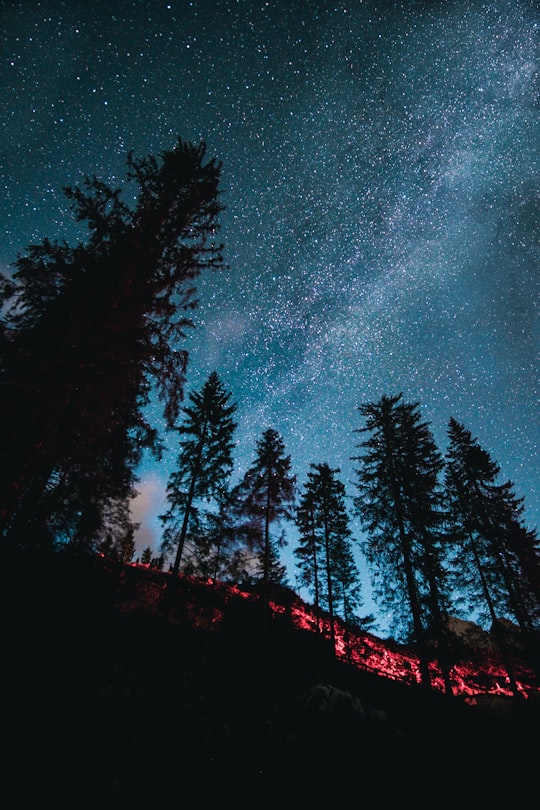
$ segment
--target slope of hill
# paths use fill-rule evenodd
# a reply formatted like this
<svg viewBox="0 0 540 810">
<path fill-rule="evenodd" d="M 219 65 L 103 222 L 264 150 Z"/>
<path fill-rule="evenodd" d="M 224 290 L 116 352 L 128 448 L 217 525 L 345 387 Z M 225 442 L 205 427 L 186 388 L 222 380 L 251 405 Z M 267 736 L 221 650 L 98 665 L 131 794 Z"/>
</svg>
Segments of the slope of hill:
<svg viewBox="0 0 540 810">
<path fill-rule="evenodd" d="M 285 804 L 375 800 L 387 808 L 406 798 L 422 806 L 468 800 L 525 802 L 535 786 L 540 722 L 538 689 L 522 675 L 528 697 L 522 700 L 490 694 L 493 661 L 483 669 L 478 663 L 472 705 L 469 687 L 452 699 L 436 691 L 428 693 L 399 673 L 414 672 L 413 653 L 368 634 L 349 643 L 355 655 L 336 656 L 324 636 L 314 631 L 314 614 L 290 592 L 283 592 L 271 620 L 265 622 L 258 600 L 245 592 L 178 578 L 141 568 L 116 566 L 97 559 L 60 555 L 5 559 L 3 583 L 5 706 L 4 741 L 8 743 L 4 785 L 14 790 L 12 805 L 22 809 L 54 801 L 55 808 L 154 808 L 182 806 L 188 799 L 201 807 L 223 802 Z M 379 661 L 394 662 L 386 667 L 360 666 L 360 645 Z"/>
</svg>

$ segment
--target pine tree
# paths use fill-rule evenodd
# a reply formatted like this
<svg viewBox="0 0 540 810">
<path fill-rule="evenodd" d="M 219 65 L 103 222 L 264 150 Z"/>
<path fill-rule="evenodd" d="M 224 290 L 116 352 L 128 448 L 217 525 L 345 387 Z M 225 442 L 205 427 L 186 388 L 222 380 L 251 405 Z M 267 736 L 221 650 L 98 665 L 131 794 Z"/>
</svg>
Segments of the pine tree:
<svg viewBox="0 0 540 810">
<path fill-rule="evenodd" d="M 291 457 L 285 454 L 284 441 L 277 431 L 268 428 L 256 444 L 256 458 L 232 493 L 232 502 L 237 521 L 237 533 L 244 538 L 250 548 L 255 552 L 256 571 L 262 578 L 265 602 L 268 601 L 270 584 L 278 585 L 286 583 L 286 568 L 280 563 L 278 545 L 280 541 L 272 536 L 270 529 L 273 523 L 295 518 L 293 510 L 295 497 L 296 477 L 291 474 Z"/>
<path fill-rule="evenodd" d="M 203 499 L 208 503 L 212 502 L 219 510 L 227 496 L 227 484 L 233 468 L 232 453 L 234 446 L 233 435 L 237 425 L 233 418 L 236 408 L 235 403 L 230 403 L 231 393 L 226 390 L 217 373 L 212 371 L 200 391 L 190 392 L 189 399 L 191 404 L 183 408 L 184 421 L 177 429 L 181 437 L 181 448 L 178 456 L 176 469 L 170 476 L 167 487 L 168 511 L 160 517 L 165 527 L 162 549 L 165 553 L 176 545 L 176 550 L 172 573 L 178 574 L 190 522 L 194 524 L 195 516 L 200 521 L 203 517 L 194 506 L 195 501 Z"/>
<path fill-rule="evenodd" d="M 310 484 L 308 472 L 308 483 L 304 485 L 296 512 L 295 520 L 299 531 L 299 539 L 298 544 L 294 551 L 294 555 L 297 559 L 297 568 L 299 572 L 298 581 L 300 586 L 305 586 L 313 598 L 313 603 L 317 610 L 317 625 L 319 629 L 319 610 L 321 606 L 320 584 L 323 568 L 321 542 L 316 523 L 316 512 L 317 506 L 314 488 Z"/>
<path fill-rule="evenodd" d="M 242 560 L 242 550 L 239 546 L 228 506 L 228 499 L 221 500 L 216 509 L 193 511 L 183 557 L 182 568 L 184 574 L 210 580 L 218 580 L 234 583 L 244 581 L 247 562 Z"/>
<path fill-rule="evenodd" d="M 31 530 L 58 531 L 56 524 L 66 525 L 70 537 L 87 538 L 100 529 L 101 517 L 108 501 L 132 496 L 136 466 L 145 447 L 160 454 L 159 436 L 143 415 L 153 391 L 163 403 L 166 424 L 173 427 L 182 400 L 187 354 L 179 348 L 187 328 L 194 324 L 188 314 L 196 305 L 194 281 L 203 270 L 221 267 L 221 246 L 212 242 L 222 207 L 217 198 L 221 167 L 213 160 L 205 162 L 205 145 L 194 146 L 179 139 L 175 148 L 162 154 L 159 161 L 152 157 L 138 160 L 128 155 L 128 180 L 134 182 L 139 193 L 132 209 L 120 199 L 121 192 L 94 178 L 86 178 L 83 188 L 65 189 L 78 221 L 88 224 L 89 240 L 74 247 L 45 239 L 16 260 L 13 276 L 3 278 L 0 287 L 2 310 L 0 376 L 0 414 L 3 426 L 2 463 L 0 473 L 0 535 L 21 541 Z"/>
<path fill-rule="evenodd" d="M 450 519 L 450 536 L 453 548 L 453 570 L 454 588 L 459 591 L 467 609 L 475 614 L 478 621 L 490 621 L 498 644 L 505 659 L 514 691 L 518 692 L 500 619 L 515 620 L 527 642 L 535 668 L 539 668 L 538 633 L 540 617 L 540 557 L 537 534 L 524 526 L 522 517 L 524 509 L 523 499 L 516 498 L 512 481 L 499 483 L 500 467 L 464 426 L 452 417 L 448 425 L 448 446 L 446 460 L 445 483 Z"/>
<path fill-rule="evenodd" d="M 110 501 L 103 516 L 102 527 L 96 538 L 96 547 L 97 551 L 124 564 L 129 564 L 132 560 L 135 553 L 135 542 L 134 535 L 141 524 L 132 522 L 129 500 Z"/>
<path fill-rule="evenodd" d="M 351 621 L 355 612 L 362 604 L 359 585 L 359 574 L 352 551 L 349 519 L 345 504 L 345 487 L 338 477 L 339 469 L 331 469 L 327 463 L 311 465 L 296 514 L 296 521 L 300 534 L 299 543 L 295 551 L 300 572 L 300 581 L 310 589 L 315 598 L 315 607 L 328 610 L 331 641 L 335 647 L 335 616 L 337 612 L 336 604 L 341 603 L 341 614 L 346 622 Z"/>
<path fill-rule="evenodd" d="M 379 402 L 363 404 L 359 410 L 366 424 L 356 432 L 371 434 L 357 446 L 363 453 L 353 459 L 361 464 L 357 471 L 355 507 L 368 536 L 362 547 L 371 567 L 374 596 L 392 614 L 394 631 L 413 640 L 418 648 L 422 685 L 431 687 L 429 641 L 434 638 L 439 648 L 439 656 L 447 691 L 451 691 L 447 645 L 446 617 L 448 612 L 448 589 L 443 562 L 443 537 L 444 515 L 439 477 L 444 464 L 427 423 L 421 421 L 418 403 L 404 403 L 401 394 L 393 397 L 383 396 Z"/>
</svg>

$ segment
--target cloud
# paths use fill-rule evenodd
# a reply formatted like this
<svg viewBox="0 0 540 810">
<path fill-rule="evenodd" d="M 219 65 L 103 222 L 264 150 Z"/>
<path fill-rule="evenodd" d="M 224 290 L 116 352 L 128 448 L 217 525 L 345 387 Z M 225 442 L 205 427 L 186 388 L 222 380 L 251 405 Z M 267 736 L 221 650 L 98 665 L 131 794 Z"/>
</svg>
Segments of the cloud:
<svg viewBox="0 0 540 810">
<path fill-rule="evenodd" d="M 133 522 L 141 524 L 135 534 L 135 541 L 136 547 L 135 556 L 141 553 L 148 546 L 157 553 L 161 540 L 161 524 L 156 516 L 163 512 L 165 507 L 165 485 L 157 475 L 149 474 L 139 481 L 137 496 L 132 500 L 130 508 Z"/>
</svg>

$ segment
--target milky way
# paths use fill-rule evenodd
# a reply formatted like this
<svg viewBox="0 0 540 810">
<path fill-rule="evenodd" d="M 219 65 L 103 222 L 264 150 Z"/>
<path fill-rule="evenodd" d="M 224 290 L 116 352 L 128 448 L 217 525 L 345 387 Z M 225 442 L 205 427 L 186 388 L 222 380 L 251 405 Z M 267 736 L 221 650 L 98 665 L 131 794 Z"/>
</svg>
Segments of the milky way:
<svg viewBox="0 0 540 810">
<path fill-rule="evenodd" d="M 45 237 L 75 239 L 78 235 L 61 188 L 93 173 L 115 185 L 123 183 L 127 151 L 143 156 L 172 148 L 177 138 L 206 142 L 209 154 L 223 162 L 222 232 L 228 269 L 200 280 L 196 326 L 187 343 L 190 353 L 187 391 L 198 387 L 215 368 L 238 404 L 236 476 L 253 460 L 255 442 L 268 426 L 281 432 L 301 484 L 311 461 L 339 467 L 349 495 L 354 495 L 352 466 L 361 403 L 399 392 L 419 405 L 443 452 L 449 417 L 462 422 L 501 466 L 501 480 L 511 479 L 525 502 L 525 521 L 539 527 L 540 434 L 539 401 L 540 184 L 539 65 L 540 11 L 536 2 L 249 2 L 226 0 L 191 2 L 42 2 L 5 2 L 1 8 L 2 241 L 0 263 L 6 269 L 29 243 Z M 139 542 L 159 544 L 158 512 L 163 508 L 163 490 L 174 459 L 174 438 L 169 436 L 164 461 L 143 467 L 137 511 L 145 526 Z M 292 543 L 285 553 L 293 582 Z"/>
</svg>

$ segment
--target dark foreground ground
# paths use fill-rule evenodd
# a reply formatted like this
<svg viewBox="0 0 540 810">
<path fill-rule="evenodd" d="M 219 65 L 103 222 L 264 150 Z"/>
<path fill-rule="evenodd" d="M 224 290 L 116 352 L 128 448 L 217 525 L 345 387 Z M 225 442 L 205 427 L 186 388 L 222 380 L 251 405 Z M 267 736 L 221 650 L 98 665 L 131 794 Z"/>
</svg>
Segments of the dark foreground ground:
<svg viewBox="0 0 540 810">
<path fill-rule="evenodd" d="M 262 632 L 260 616 L 247 609 L 227 615 L 219 631 L 210 632 L 135 609 L 128 613 L 117 610 L 118 582 L 95 561 L 58 557 L 5 560 L 2 574 L 3 664 L 3 805 L 16 810 L 41 807 L 104 810 L 231 806 L 270 807 L 398 807 L 398 802 L 423 807 L 524 807 L 534 803 L 538 789 L 540 710 L 535 698 L 518 705 L 510 699 L 474 706 L 361 672 L 335 660 L 327 644 L 316 635 L 274 620 Z"/>
</svg>

